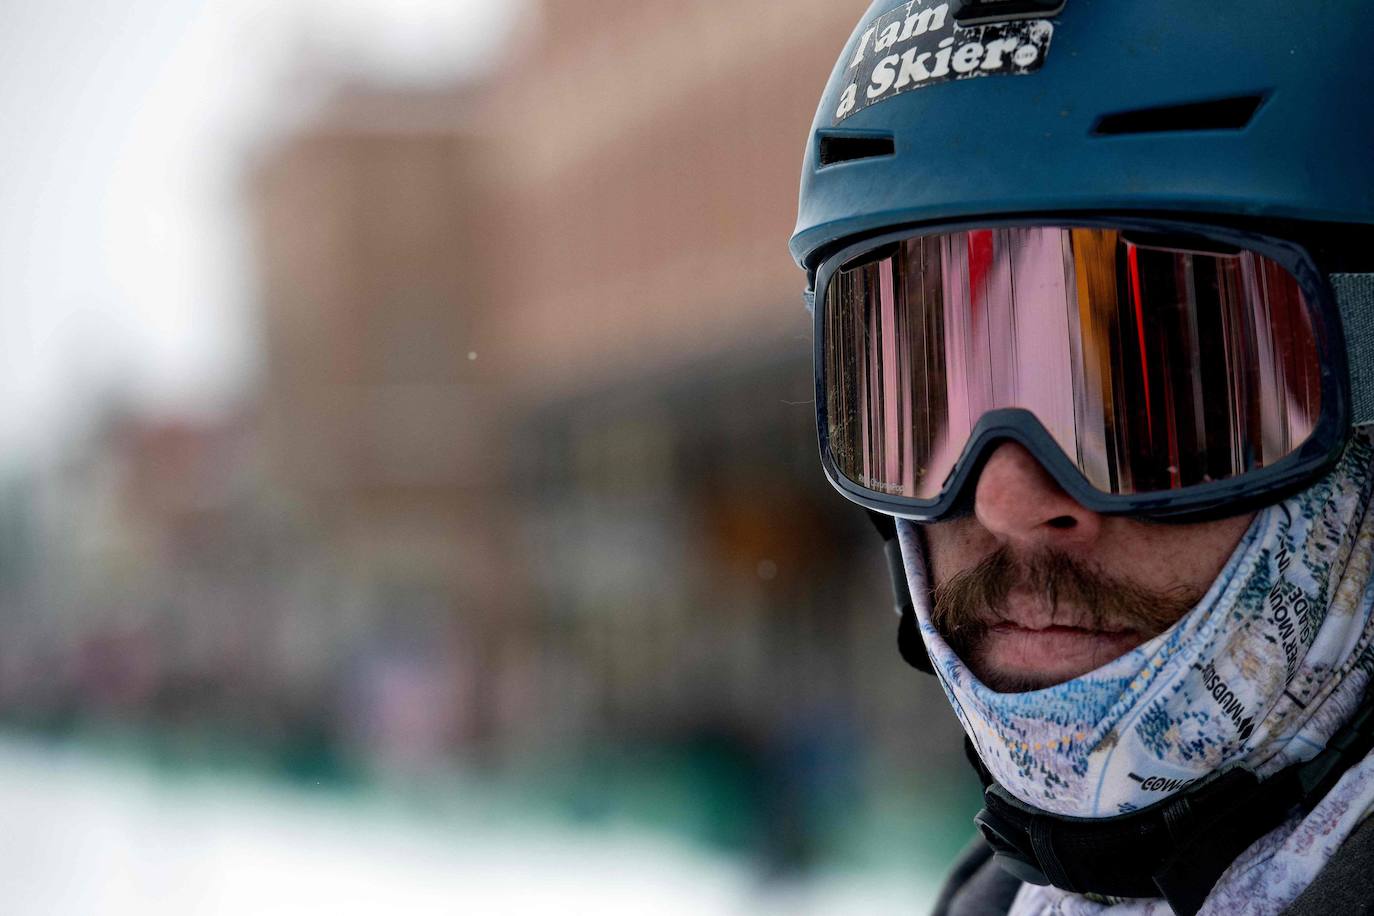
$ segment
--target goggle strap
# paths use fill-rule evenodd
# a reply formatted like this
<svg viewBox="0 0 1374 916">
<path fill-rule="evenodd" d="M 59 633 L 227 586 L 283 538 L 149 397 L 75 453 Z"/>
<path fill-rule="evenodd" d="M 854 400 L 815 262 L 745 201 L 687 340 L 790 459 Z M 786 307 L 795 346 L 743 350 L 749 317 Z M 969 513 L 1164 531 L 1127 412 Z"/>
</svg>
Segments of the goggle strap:
<svg viewBox="0 0 1374 916">
<path fill-rule="evenodd" d="M 1374 425 L 1374 273 L 1334 273 L 1329 276 L 1341 316 L 1346 345 L 1348 370 L 1350 385 L 1352 426 Z"/>
</svg>

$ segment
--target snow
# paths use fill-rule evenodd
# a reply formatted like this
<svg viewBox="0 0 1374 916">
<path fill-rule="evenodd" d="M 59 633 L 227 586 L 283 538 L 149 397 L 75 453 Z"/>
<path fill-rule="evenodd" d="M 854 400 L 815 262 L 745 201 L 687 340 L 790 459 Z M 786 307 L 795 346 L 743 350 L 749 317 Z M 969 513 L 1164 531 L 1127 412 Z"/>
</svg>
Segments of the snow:
<svg viewBox="0 0 1374 916">
<path fill-rule="evenodd" d="M 921 912 L 929 908 L 935 888 L 929 875 L 835 874 L 787 885 L 761 883 L 745 865 L 640 829 L 593 830 L 543 822 L 528 816 L 500 817 L 479 806 L 470 814 L 425 815 L 392 803 L 247 779 L 163 774 L 86 751 L 53 748 L 5 737 L 0 745 L 0 906 L 6 914 L 294 914 L 592 914 L 872 914 Z"/>
</svg>

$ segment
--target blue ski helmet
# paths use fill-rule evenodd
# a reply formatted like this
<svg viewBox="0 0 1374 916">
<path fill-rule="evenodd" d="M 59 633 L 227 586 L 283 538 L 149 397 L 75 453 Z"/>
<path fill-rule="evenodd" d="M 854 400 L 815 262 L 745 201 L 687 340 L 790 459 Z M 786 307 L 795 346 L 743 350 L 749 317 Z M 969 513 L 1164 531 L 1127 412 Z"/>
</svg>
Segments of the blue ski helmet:
<svg viewBox="0 0 1374 916">
<path fill-rule="evenodd" d="M 1370 64 L 1368 37 L 1374 30 L 1374 4 L 1356 0 L 1310 3 L 1264 0 L 1243 4 L 1201 4 L 1184 0 L 1070 0 L 1048 4 L 999 0 L 913 0 L 875 0 L 844 49 L 825 88 L 806 149 L 792 255 L 808 270 L 837 245 L 888 226 L 1029 213 L 1078 212 L 1157 212 L 1374 223 L 1374 67 Z M 993 67 L 986 49 L 977 63 L 959 53 L 975 37 L 987 48 L 990 32 L 1003 42 L 1022 37 L 1013 49 L 1003 44 Z M 984 9 L 1029 8 L 1027 17 L 976 25 Z"/>
<path fill-rule="evenodd" d="M 821 100 L 806 148 L 792 255 L 808 274 L 808 299 L 816 307 L 817 403 L 823 465 L 840 492 L 872 510 L 932 521 L 966 509 L 970 485 L 993 443 L 1009 437 L 1028 447 L 1069 494 L 1096 510 L 1184 520 L 1251 509 L 1305 486 L 1334 462 L 1354 426 L 1374 422 L 1374 72 L 1364 41 L 1374 24 L 1374 5 L 1352 0 L 1307 4 L 1263 0 L 1245 6 L 1109 0 L 875 0 L 839 56 Z M 863 266 L 905 258 L 899 269 L 916 270 L 911 242 L 990 230 L 1025 246 L 1020 230 L 1091 233 L 1110 226 L 1142 235 L 1159 225 L 1204 239 L 1209 257 L 1229 246 L 1290 275 L 1311 324 L 1306 425 L 1272 456 L 1253 454 L 1252 443 L 1273 438 L 1268 428 L 1226 454 L 1233 467 L 1221 475 L 1204 461 L 1188 480 L 1156 443 L 1152 482 L 1104 467 L 1097 479 L 1073 451 L 1073 435 L 1007 400 L 975 411 L 959 438 L 912 444 L 912 424 L 873 412 L 881 391 L 835 351 L 877 337 L 876 318 L 847 314 L 849 344 L 827 330 L 821 304 L 834 277 L 846 273 L 850 298 L 878 295 L 862 278 Z M 1161 405 L 1150 386 L 1171 384 L 1162 376 L 1143 383 L 1139 406 Z M 1140 457 L 1139 442 L 1116 442 L 1123 466 Z M 1142 326 L 1138 361 L 1124 368 L 1139 374 L 1148 355 Z M 1131 411 L 1119 409 L 1106 426 L 1122 430 Z M 873 390 L 837 390 L 850 381 Z M 1303 375 L 1286 365 L 1275 374 Z"/>
</svg>

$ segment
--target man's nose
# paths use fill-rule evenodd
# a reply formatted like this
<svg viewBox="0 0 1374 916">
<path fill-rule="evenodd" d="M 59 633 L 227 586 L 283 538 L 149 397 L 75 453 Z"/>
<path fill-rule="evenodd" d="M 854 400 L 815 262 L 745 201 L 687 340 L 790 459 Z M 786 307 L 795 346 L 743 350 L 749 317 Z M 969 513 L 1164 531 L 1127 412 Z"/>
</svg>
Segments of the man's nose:
<svg viewBox="0 0 1374 916">
<path fill-rule="evenodd" d="M 1013 442 L 1006 442 L 996 448 L 982 470 L 975 492 L 975 516 L 981 525 L 1000 540 L 1014 547 L 1029 550 L 1049 548 L 1072 551 L 1093 546 L 1101 531 L 1104 517 L 1081 506 L 1064 491 L 1024 447 Z"/>
</svg>

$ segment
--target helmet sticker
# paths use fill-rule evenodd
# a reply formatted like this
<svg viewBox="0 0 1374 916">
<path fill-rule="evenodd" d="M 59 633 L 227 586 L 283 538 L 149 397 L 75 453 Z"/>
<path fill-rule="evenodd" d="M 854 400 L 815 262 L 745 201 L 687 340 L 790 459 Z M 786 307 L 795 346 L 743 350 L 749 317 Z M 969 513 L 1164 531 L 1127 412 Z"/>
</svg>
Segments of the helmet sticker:
<svg viewBox="0 0 1374 916">
<path fill-rule="evenodd" d="M 846 76 L 850 81 L 840 96 L 833 123 L 837 125 L 859 111 L 907 91 L 947 81 L 1002 74 L 1025 74 L 1039 70 L 1047 56 L 1053 31 L 1053 23 L 1043 19 L 1001 22 L 962 28 L 950 14 L 950 3 L 913 0 L 879 17 L 863 32 L 847 63 Z"/>
</svg>

